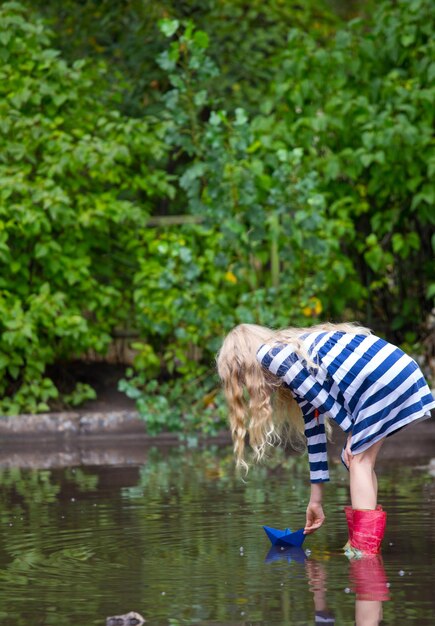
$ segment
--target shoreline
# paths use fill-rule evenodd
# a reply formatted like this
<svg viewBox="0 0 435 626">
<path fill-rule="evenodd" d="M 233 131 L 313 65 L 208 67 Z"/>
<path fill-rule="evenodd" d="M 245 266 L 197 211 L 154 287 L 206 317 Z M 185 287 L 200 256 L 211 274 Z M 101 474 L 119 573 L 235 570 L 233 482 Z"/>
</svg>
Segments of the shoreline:
<svg viewBox="0 0 435 626">
<path fill-rule="evenodd" d="M 58 468 L 76 466 L 136 466 L 146 464 L 150 448 L 168 449 L 179 446 L 201 449 L 213 445 L 221 447 L 232 445 L 229 431 L 223 431 L 212 437 L 200 435 L 192 445 L 187 434 L 183 440 L 182 433 L 163 432 L 156 435 L 149 435 L 146 431 L 146 423 L 133 410 L 87 411 L 75 411 L 0 418 L 0 468 Z M 378 465 L 412 461 L 419 466 L 428 465 L 435 456 L 435 420 L 427 419 L 386 439 Z M 345 436 L 334 422 L 332 440 L 328 444 L 328 456 L 331 464 L 341 464 L 340 455 Z"/>
<path fill-rule="evenodd" d="M 23 414 L 11 417 L 5 416 L 0 417 L 0 444 L 5 442 L 32 440 L 45 441 L 82 438 L 102 438 L 118 436 L 129 437 L 134 437 L 138 436 L 152 438 L 147 434 L 145 420 L 141 419 L 136 410 L 118 410 L 82 411 L 71 411 L 35 414 Z M 166 433 L 167 437 L 172 433 Z"/>
</svg>

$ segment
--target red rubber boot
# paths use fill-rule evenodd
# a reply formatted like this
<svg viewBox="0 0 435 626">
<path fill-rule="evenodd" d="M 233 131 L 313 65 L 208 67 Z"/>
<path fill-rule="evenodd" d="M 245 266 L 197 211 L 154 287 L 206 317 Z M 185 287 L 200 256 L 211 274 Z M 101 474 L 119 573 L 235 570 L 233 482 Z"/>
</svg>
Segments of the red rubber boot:
<svg viewBox="0 0 435 626">
<path fill-rule="evenodd" d="M 376 510 L 353 510 L 353 532 L 351 542 L 351 548 L 358 551 L 363 554 L 378 554 L 380 551 L 380 546 L 385 532 L 386 524 L 386 513 L 379 505 Z"/>
</svg>

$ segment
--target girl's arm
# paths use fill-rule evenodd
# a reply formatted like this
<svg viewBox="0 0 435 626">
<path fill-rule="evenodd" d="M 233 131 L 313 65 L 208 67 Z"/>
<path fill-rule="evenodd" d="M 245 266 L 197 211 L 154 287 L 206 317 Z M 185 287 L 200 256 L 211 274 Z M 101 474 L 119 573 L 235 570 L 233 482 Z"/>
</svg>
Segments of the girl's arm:
<svg viewBox="0 0 435 626">
<path fill-rule="evenodd" d="M 329 475 L 327 453 L 327 439 L 325 425 L 325 416 L 314 409 L 308 403 L 302 402 L 300 404 L 304 419 L 304 430 L 307 443 L 308 456 L 310 471 L 310 479 L 312 484 L 329 481 Z"/>
<path fill-rule="evenodd" d="M 320 504 L 321 506 L 323 499 L 323 483 L 311 483 L 311 488 L 310 503 L 316 504 Z"/>
<path fill-rule="evenodd" d="M 310 534 L 317 530 L 323 524 L 325 517 L 322 506 L 323 494 L 323 483 L 311 483 L 311 492 L 309 504 L 308 503 L 306 514 L 306 524 L 304 530 L 304 534 Z"/>
</svg>

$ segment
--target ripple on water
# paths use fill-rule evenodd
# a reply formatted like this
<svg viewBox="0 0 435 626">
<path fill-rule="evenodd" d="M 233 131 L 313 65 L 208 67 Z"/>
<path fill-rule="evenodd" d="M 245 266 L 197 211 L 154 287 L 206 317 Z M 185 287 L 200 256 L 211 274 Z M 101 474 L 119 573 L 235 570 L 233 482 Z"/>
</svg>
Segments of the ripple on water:
<svg viewBox="0 0 435 626">
<path fill-rule="evenodd" d="M 136 610 L 155 626 L 173 626 L 196 623 L 217 626 L 254 624 L 258 626 L 314 623 L 315 612 L 334 615 L 336 625 L 354 624 L 358 598 L 368 592 L 384 592 L 388 582 L 389 601 L 383 601 L 384 624 L 429 624 L 435 608 L 432 586 L 434 534 L 430 478 L 422 471 L 403 471 L 398 485 L 396 472 L 385 467 L 380 478 L 380 498 L 389 516 L 382 565 L 364 572 L 365 567 L 353 568 L 340 550 L 347 536 L 342 506 L 348 502 L 347 489 L 342 485 L 340 468 L 335 468 L 325 494 L 326 526 L 304 542 L 308 552 L 270 556 L 268 542 L 261 525 L 302 527 L 308 494 L 305 463 L 269 474 L 263 469 L 251 472 L 245 485 L 227 470 L 213 473 L 213 480 L 204 479 L 204 467 L 211 457 L 192 452 L 190 461 L 177 457 L 168 460 L 157 455 L 127 486 L 116 468 L 105 469 L 105 488 L 98 488 L 98 475 L 89 469 L 73 476 L 76 481 L 80 478 L 82 491 L 71 492 L 71 474 L 53 473 L 21 475 L 18 486 L 4 472 L 0 524 L 0 622 L 6 618 L 16 625 L 34 623 L 63 625 L 104 623 L 105 617 Z"/>
</svg>

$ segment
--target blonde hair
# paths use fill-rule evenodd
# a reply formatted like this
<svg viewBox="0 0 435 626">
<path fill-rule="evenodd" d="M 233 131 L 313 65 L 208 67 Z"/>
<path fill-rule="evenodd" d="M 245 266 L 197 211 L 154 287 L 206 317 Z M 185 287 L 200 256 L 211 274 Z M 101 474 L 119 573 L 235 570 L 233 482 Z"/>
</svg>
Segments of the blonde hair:
<svg viewBox="0 0 435 626">
<path fill-rule="evenodd" d="M 336 324 L 326 323 L 306 328 L 290 328 L 275 330 L 252 324 L 240 324 L 227 335 L 217 357 L 217 366 L 229 409 L 229 419 L 237 466 L 248 470 L 248 464 L 244 458 L 246 434 L 249 434 L 249 443 L 254 453 L 254 461 L 258 462 L 263 458 L 267 448 L 283 441 L 290 443 L 295 449 L 303 449 L 306 445 L 304 433 L 304 423 L 301 410 L 293 396 L 281 379 L 264 370 L 255 357 L 260 345 L 277 343 L 292 344 L 294 351 L 312 369 L 319 367 L 309 354 L 301 338 L 304 334 L 319 331 L 340 331 L 355 334 L 370 334 L 371 330 L 353 323 Z M 327 433 L 331 429 L 327 423 Z"/>
</svg>

